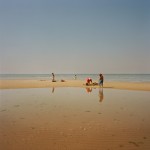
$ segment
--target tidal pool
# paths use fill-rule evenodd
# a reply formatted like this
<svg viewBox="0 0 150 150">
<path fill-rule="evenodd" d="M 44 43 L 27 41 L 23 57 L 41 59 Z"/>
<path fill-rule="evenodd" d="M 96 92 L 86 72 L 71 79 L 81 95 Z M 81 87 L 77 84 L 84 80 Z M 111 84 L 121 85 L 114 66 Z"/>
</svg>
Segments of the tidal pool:
<svg viewBox="0 0 150 150">
<path fill-rule="evenodd" d="M 138 149 L 142 150 L 146 150 L 150 149 L 150 92 L 108 89 L 73 88 L 43 88 L 39 89 L 24 89 L 0 90 L 0 149 L 7 150 L 36 150 L 86 150 L 115 150 L 119 149 L 130 150 Z"/>
</svg>

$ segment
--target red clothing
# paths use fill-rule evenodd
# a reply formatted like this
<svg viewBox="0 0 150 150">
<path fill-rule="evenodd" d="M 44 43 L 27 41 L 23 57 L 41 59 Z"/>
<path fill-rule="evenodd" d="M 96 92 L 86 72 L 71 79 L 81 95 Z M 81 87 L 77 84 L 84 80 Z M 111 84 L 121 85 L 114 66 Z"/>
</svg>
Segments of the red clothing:
<svg viewBox="0 0 150 150">
<path fill-rule="evenodd" d="M 91 78 L 87 78 L 87 83 L 93 82 L 92 81 L 92 79 Z"/>
</svg>

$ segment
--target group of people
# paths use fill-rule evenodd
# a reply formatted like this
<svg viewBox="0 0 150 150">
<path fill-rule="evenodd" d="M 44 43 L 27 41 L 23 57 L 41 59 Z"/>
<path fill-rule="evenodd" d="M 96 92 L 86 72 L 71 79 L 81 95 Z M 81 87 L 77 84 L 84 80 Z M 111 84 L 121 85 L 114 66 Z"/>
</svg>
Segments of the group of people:
<svg viewBox="0 0 150 150">
<path fill-rule="evenodd" d="M 98 85 L 102 87 L 103 87 L 104 78 L 102 74 L 99 74 L 99 80 Z M 87 78 L 86 81 L 86 85 L 88 85 L 92 84 L 92 79 L 91 78 Z M 52 82 L 56 82 L 54 73 L 52 73 Z M 76 81 L 77 77 L 75 74 L 75 79 Z"/>
<path fill-rule="evenodd" d="M 102 87 L 103 87 L 104 78 L 102 74 L 99 74 L 99 80 L 98 85 Z M 91 78 L 87 78 L 86 81 L 86 85 L 88 85 L 92 84 L 92 79 Z"/>
<path fill-rule="evenodd" d="M 99 85 L 101 88 L 102 86 L 102 88 L 99 89 L 99 96 L 100 100 L 98 101 L 102 102 L 103 100 L 104 95 L 103 97 L 103 87 L 104 78 L 102 74 L 99 74 L 99 80 L 98 84 L 97 83 L 95 84 L 95 81 L 94 84 L 91 78 L 87 78 L 86 80 L 86 84 L 87 86 L 93 84 L 91 85 Z M 91 93 L 92 92 L 92 88 L 86 87 L 86 89 L 87 93 Z M 55 78 L 55 74 L 53 72 L 52 74 L 52 82 L 56 82 Z M 76 80 L 77 79 L 77 75 L 76 74 L 74 79 Z M 54 86 L 52 89 L 52 93 L 54 93 Z M 62 83 L 62 80 L 61 81 Z"/>
</svg>

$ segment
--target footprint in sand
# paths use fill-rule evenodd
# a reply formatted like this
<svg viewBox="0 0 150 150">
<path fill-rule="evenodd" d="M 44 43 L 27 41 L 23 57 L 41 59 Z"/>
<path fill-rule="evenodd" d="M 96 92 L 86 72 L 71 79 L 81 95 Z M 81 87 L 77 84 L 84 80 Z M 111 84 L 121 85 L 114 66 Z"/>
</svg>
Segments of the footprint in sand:
<svg viewBox="0 0 150 150">
<path fill-rule="evenodd" d="M 8 110 L 4 109 L 0 111 L 1 112 L 7 111 Z"/>
<path fill-rule="evenodd" d="M 92 112 L 90 110 L 86 110 L 88 111 L 84 111 L 87 112 Z"/>
<path fill-rule="evenodd" d="M 14 107 L 20 107 L 20 105 L 14 105 Z"/>
<path fill-rule="evenodd" d="M 133 144 L 134 146 L 139 147 L 139 146 L 136 142 L 130 141 L 129 140 L 129 144 Z"/>
</svg>

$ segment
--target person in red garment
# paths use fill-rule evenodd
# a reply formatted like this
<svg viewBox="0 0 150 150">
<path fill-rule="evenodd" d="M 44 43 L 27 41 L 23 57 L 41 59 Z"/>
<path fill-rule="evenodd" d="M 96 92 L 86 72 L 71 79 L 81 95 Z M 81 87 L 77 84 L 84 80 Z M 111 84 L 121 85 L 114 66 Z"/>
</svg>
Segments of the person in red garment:
<svg viewBox="0 0 150 150">
<path fill-rule="evenodd" d="M 91 82 L 92 84 L 92 79 L 91 78 L 87 78 L 86 81 L 86 85 L 90 85 Z"/>
</svg>

